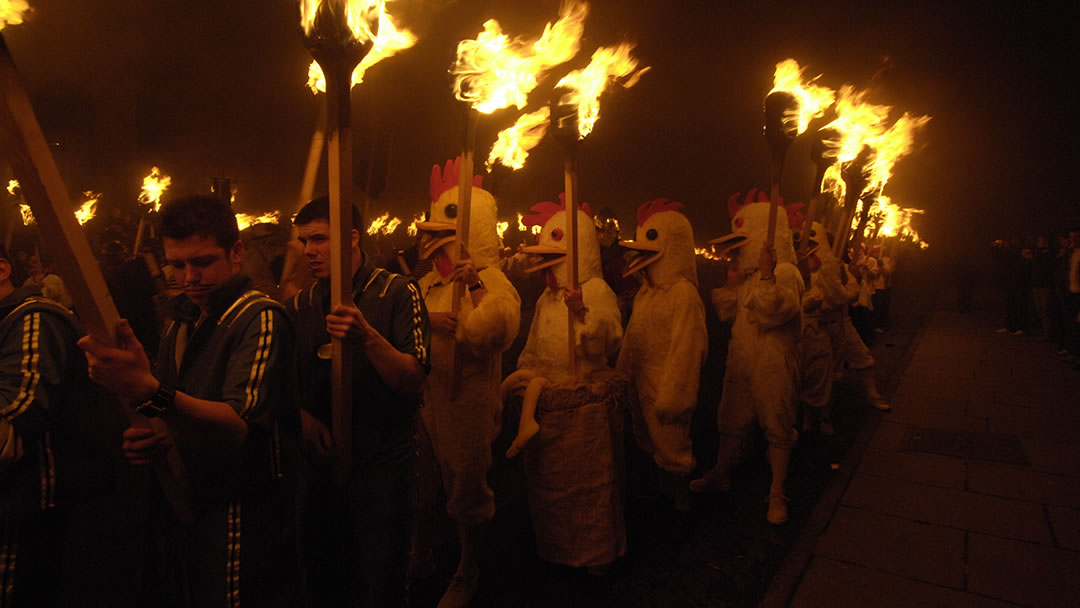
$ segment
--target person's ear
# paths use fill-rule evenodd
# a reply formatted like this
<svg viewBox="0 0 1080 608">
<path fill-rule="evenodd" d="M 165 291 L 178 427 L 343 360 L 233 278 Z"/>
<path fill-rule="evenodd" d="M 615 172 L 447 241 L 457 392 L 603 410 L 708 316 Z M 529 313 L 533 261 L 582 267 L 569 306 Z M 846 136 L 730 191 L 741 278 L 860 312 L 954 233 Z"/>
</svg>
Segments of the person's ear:
<svg viewBox="0 0 1080 608">
<path fill-rule="evenodd" d="M 229 250 L 230 261 L 234 264 L 241 264 L 243 260 L 244 248 L 243 242 L 238 239 Z"/>
<path fill-rule="evenodd" d="M 353 228 L 351 231 L 351 248 L 358 248 L 360 240 L 360 235 L 357 229 Z"/>
<path fill-rule="evenodd" d="M 3 283 L 11 278 L 12 271 L 12 267 L 10 261 L 4 258 L 0 258 L 0 283 Z"/>
</svg>

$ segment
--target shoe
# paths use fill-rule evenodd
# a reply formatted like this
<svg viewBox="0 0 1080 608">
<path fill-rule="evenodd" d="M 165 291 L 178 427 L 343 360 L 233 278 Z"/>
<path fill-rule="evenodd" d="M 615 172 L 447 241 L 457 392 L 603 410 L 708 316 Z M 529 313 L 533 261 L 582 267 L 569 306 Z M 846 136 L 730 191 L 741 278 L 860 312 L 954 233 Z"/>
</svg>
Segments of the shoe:
<svg viewBox="0 0 1080 608">
<path fill-rule="evenodd" d="M 1024 331 L 1019 329 L 1014 332 L 1012 332 L 1012 335 L 1017 336 L 1022 336 L 1024 335 Z"/>
<path fill-rule="evenodd" d="M 788 516 L 787 503 L 791 500 L 784 495 L 770 495 L 767 499 L 768 510 L 767 511 L 767 520 L 770 524 L 781 525 L 788 521 Z"/>
<path fill-rule="evenodd" d="M 994 329 L 995 333 L 1002 334 L 1011 333 L 1010 331 L 1005 328 L 999 328 L 995 330 Z"/>
<path fill-rule="evenodd" d="M 700 478 L 690 481 L 689 488 L 691 492 L 699 494 L 708 494 L 729 491 L 731 486 L 729 474 L 714 474 L 710 472 Z"/>
<path fill-rule="evenodd" d="M 478 588 L 479 571 L 477 571 L 471 576 L 455 575 L 446 591 L 438 603 L 437 608 L 464 608 L 470 604 Z"/>
<path fill-rule="evenodd" d="M 831 437 L 835 435 L 835 429 L 831 422 L 831 419 L 824 418 L 820 421 L 818 431 L 822 436 Z"/>
<path fill-rule="evenodd" d="M 871 401 L 871 405 L 876 409 L 883 412 L 887 412 L 891 411 L 891 407 L 883 398 L 879 398 Z"/>
</svg>

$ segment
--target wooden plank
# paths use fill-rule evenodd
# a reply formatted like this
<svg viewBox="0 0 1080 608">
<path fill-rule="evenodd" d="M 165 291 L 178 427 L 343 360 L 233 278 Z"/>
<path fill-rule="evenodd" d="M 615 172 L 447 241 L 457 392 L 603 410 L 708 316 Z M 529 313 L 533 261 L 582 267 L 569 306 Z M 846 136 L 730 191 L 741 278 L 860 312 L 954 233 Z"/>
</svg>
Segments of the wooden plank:
<svg viewBox="0 0 1080 608">
<path fill-rule="evenodd" d="M 99 342 L 115 345 L 119 315 L 88 241 L 74 214 L 74 209 L 4 40 L 0 35 L 0 92 L 4 100 L 0 107 L 0 140 L 22 188 L 24 198 L 29 204 L 72 299 L 74 306 L 87 333 Z M 191 522 L 189 482 L 180 455 L 174 446 L 162 457 L 154 460 L 155 473 L 177 517 Z M 164 428 L 164 423 L 139 416 L 128 405 L 122 405 L 132 426 Z"/>
</svg>

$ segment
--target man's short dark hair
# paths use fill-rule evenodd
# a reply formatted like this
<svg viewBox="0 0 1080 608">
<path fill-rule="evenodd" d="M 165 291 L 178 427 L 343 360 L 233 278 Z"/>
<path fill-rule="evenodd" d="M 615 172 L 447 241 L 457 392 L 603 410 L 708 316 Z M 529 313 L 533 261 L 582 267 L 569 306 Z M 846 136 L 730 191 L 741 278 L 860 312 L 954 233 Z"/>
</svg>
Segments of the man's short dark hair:
<svg viewBox="0 0 1080 608">
<path fill-rule="evenodd" d="M 329 223 L 330 211 L 330 202 L 328 196 L 324 196 L 312 200 L 301 208 L 293 220 L 293 224 L 297 226 L 306 225 L 314 221 L 322 220 Z M 352 227 L 359 231 L 363 231 L 363 220 L 359 211 L 355 205 L 350 205 L 352 212 Z"/>
<path fill-rule="evenodd" d="M 224 250 L 230 250 L 239 239 L 239 231 L 235 215 L 228 203 L 213 195 L 192 195 L 174 199 L 163 205 L 161 212 L 161 233 L 163 237 L 178 240 L 184 240 L 196 235 L 205 238 L 213 238 Z"/>
</svg>

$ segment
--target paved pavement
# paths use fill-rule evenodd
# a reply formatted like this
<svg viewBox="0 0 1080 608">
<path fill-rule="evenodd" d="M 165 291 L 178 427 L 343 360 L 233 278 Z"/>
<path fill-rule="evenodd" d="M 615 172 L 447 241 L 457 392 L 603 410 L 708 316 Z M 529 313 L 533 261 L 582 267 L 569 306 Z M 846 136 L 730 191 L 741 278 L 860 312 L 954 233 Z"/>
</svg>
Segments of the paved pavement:
<svg viewBox="0 0 1080 608">
<path fill-rule="evenodd" d="M 868 421 L 862 446 L 858 440 L 834 485 L 841 485 L 839 503 L 818 505 L 819 516 L 827 522 L 820 534 L 810 525 L 804 533 L 807 555 L 791 554 L 787 566 L 802 567 L 795 587 L 770 594 L 765 603 L 785 603 L 789 597 L 793 606 L 1080 606 L 1080 374 L 1057 359 L 1050 344 L 1033 337 L 993 333 L 1001 315 L 992 309 L 965 315 L 938 308 L 929 316 L 923 333 L 895 392 L 892 412 Z M 783 587 L 783 576 L 773 583 Z"/>
</svg>

